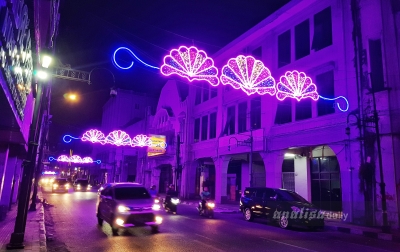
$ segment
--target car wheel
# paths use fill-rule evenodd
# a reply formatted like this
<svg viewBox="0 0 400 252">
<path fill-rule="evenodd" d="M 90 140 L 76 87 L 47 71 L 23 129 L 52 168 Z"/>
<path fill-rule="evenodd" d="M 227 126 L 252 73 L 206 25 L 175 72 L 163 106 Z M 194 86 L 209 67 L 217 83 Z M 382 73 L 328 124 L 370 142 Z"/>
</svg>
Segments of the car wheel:
<svg viewBox="0 0 400 252">
<path fill-rule="evenodd" d="M 243 212 L 245 220 L 248 221 L 252 221 L 254 218 L 252 213 L 250 209 L 249 208 L 245 208 L 244 212 Z"/>
<path fill-rule="evenodd" d="M 159 227 L 157 226 L 151 226 L 151 231 L 154 235 L 154 233 L 158 233 L 159 231 Z"/>
<path fill-rule="evenodd" d="M 101 227 L 103 223 L 103 219 L 99 217 L 97 217 L 99 227 L 100 225 Z"/>
<path fill-rule="evenodd" d="M 285 215 L 283 215 L 279 218 L 279 222 L 278 222 L 280 227 L 284 229 L 287 229 L 289 226 L 289 217 Z"/>
</svg>

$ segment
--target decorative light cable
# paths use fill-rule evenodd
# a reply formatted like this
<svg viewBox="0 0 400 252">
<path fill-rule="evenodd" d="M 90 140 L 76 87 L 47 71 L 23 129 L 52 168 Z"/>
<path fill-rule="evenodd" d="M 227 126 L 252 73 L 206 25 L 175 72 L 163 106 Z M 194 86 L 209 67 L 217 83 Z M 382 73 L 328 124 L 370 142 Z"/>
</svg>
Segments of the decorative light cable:
<svg viewBox="0 0 400 252">
<path fill-rule="evenodd" d="M 128 67 L 124 67 L 120 66 L 117 62 L 116 57 L 117 52 L 121 50 L 125 50 L 129 52 L 134 58 L 144 65 L 148 67 L 156 69 L 160 69 L 159 67 L 153 66 L 149 64 L 148 64 L 143 61 L 132 52 L 129 48 L 123 47 L 118 47 L 120 48 L 116 49 L 113 55 L 113 62 L 118 68 L 125 69 L 123 70 L 129 69 L 133 66 L 134 62 L 132 61 Z"/>
<path fill-rule="evenodd" d="M 69 157 L 65 155 L 61 155 L 56 159 L 53 157 L 49 157 L 49 161 L 54 161 L 63 162 L 84 164 L 95 163 L 100 164 L 102 160 L 98 160 L 94 161 L 91 157 L 87 157 L 81 158 L 80 156 L 76 155 Z"/>
<path fill-rule="evenodd" d="M 304 72 L 292 71 L 288 71 L 280 78 L 280 82 L 277 85 L 268 68 L 260 61 L 251 56 L 246 56 L 240 55 L 235 58 L 229 59 L 227 64 L 223 66 L 220 77 L 218 79 L 218 68 L 214 66 L 214 61 L 204 51 L 200 50 L 193 46 L 191 47 L 181 46 L 177 49 L 171 50 L 169 55 L 165 55 L 161 68 L 156 67 L 148 64 L 139 59 L 131 50 L 125 47 L 120 47 L 114 52 L 113 61 L 118 68 L 126 70 L 133 66 L 133 60 L 128 67 L 121 67 L 116 61 L 116 53 L 120 50 L 126 50 L 136 58 L 140 62 L 146 66 L 160 70 L 163 75 L 167 76 L 176 74 L 191 81 L 196 80 L 203 80 L 208 82 L 215 87 L 219 85 L 219 80 L 224 85 L 230 85 L 236 89 L 240 89 L 249 96 L 256 93 L 260 95 L 268 94 L 276 96 L 278 100 L 282 101 L 286 98 L 293 98 L 299 101 L 306 98 L 310 98 L 316 101 L 320 98 L 326 100 L 334 101 L 338 99 L 345 99 L 346 107 L 342 108 L 340 104 L 336 103 L 339 110 L 345 113 L 349 108 L 349 102 L 344 96 L 340 96 L 333 98 L 328 98 L 321 96 L 317 93 L 317 88 L 310 78 Z"/>
<path fill-rule="evenodd" d="M 88 141 L 94 143 L 99 143 L 103 145 L 106 144 L 110 144 L 118 146 L 144 147 L 161 147 L 165 149 L 167 146 L 166 142 L 162 145 L 158 144 L 153 144 L 151 140 L 148 136 L 141 134 L 137 135 L 132 138 L 124 131 L 118 130 L 113 131 L 106 136 L 100 130 L 92 129 L 85 132 L 81 138 L 73 137 L 69 135 L 65 135 L 63 138 L 63 142 L 70 143 L 74 139 L 79 139 L 83 141 Z"/>
</svg>

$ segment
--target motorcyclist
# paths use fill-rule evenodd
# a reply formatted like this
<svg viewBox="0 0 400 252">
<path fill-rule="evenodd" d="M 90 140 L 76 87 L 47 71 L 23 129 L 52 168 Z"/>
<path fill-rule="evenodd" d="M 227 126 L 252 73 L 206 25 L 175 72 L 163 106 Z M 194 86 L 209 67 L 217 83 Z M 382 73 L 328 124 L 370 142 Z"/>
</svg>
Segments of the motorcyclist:
<svg viewBox="0 0 400 252">
<path fill-rule="evenodd" d="M 175 190 L 174 185 L 171 184 L 168 189 L 166 196 L 166 202 L 168 202 L 168 204 L 171 200 L 171 198 L 176 197 L 178 197 L 178 193 Z"/>
<path fill-rule="evenodd" d="M 209 190 L 208 192 L 208 187 L 204 187 L 203 190 L 200 195 L 201 199 L 202 206 L 202 210 L 206 209 L 205 208 L 205 205 L 206 201 L 210 199 L 211 196 Z"/>
<path fill-rule="evenodd" d="M 158 195 L 158 191 L 157 193 L 156 186 L 155 185 L 151 186 L 151 187 L 149 191 L 149 194 L 154 198 L 156 198 Z"/>
</svg>

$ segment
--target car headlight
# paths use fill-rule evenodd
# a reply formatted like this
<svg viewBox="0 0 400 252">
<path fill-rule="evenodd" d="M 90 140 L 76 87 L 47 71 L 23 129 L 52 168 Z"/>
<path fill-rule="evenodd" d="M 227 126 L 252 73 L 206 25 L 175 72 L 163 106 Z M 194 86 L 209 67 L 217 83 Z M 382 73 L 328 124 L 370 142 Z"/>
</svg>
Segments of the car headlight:
<svg viewBox="0 0 400 252">
<path fill-rule="evenodd" d="M 180 200 L 177 198 L 172 198 L 171 201 L 173 204 L 179 204 Z"/>
<path fill-rule="evenodd" d="M 295 206 L 292 206 L 291 208 L 294 212 L 298 213 L 302 210 L 301 209 Z"/>
<path fill-rule="evenodd" d="M 53 184 L 53 188 L 57 188 L 58 186 L 58 184 Z"/>
<path fill-rule="evenodd" d="M 90 188 L 93 186 L 89 185 L 86 187 Z"/>
<path fill-rule="evenodd" d="M 215 207 L 215 203 L 210 202 L 206 204 L 210 207 L 213 208 Z"/>
<path fill-rule="evenodd" d="M 79 188 L 82 186 L 78 185 L 76 186 Z"/>
<path fill-rule="evenodd" d="M 161 206 L 158 204 L 154 204 L 152 207 L 153 210 L 157 210 L 156 211 L 161 209 Z"/>
<path fill-rule="evenodd" d="M 155 203 L 159 203 L 161 201 L 159 199 L 155 199 L 154 201 Z"/>
<path fill-rule="evenodd" d="M 119 207 L 118 205 L 118 212 L 122 212 L 121 213 L 130 211 L 130 208 L 125 206 L 120 205 Z"/>
<path fill-rule="evenodd" d="M 156 215 L 155 220 L 157 224 L 161 224 L 163 219 L 162 217 L 158 216 L 157 217 Z"/>
</svg>

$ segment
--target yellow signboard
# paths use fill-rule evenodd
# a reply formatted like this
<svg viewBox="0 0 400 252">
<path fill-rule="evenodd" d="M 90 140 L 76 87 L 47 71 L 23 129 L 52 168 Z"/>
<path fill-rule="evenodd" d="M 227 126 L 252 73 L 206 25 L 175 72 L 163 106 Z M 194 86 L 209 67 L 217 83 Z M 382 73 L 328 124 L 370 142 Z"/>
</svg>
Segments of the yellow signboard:
<svg viewBox="0 0 400 252">
<path fill-rule="evenodd" d="M 165 154 L 167 145 L 166 142 L 166 136 L 162 135 L 151 135 L 150 133 L 150 138 L 152 142 L 152 146 L 147 148 L 147 154 L 150 158 L 150 156 L 155 156 Z"/>
</svg>

